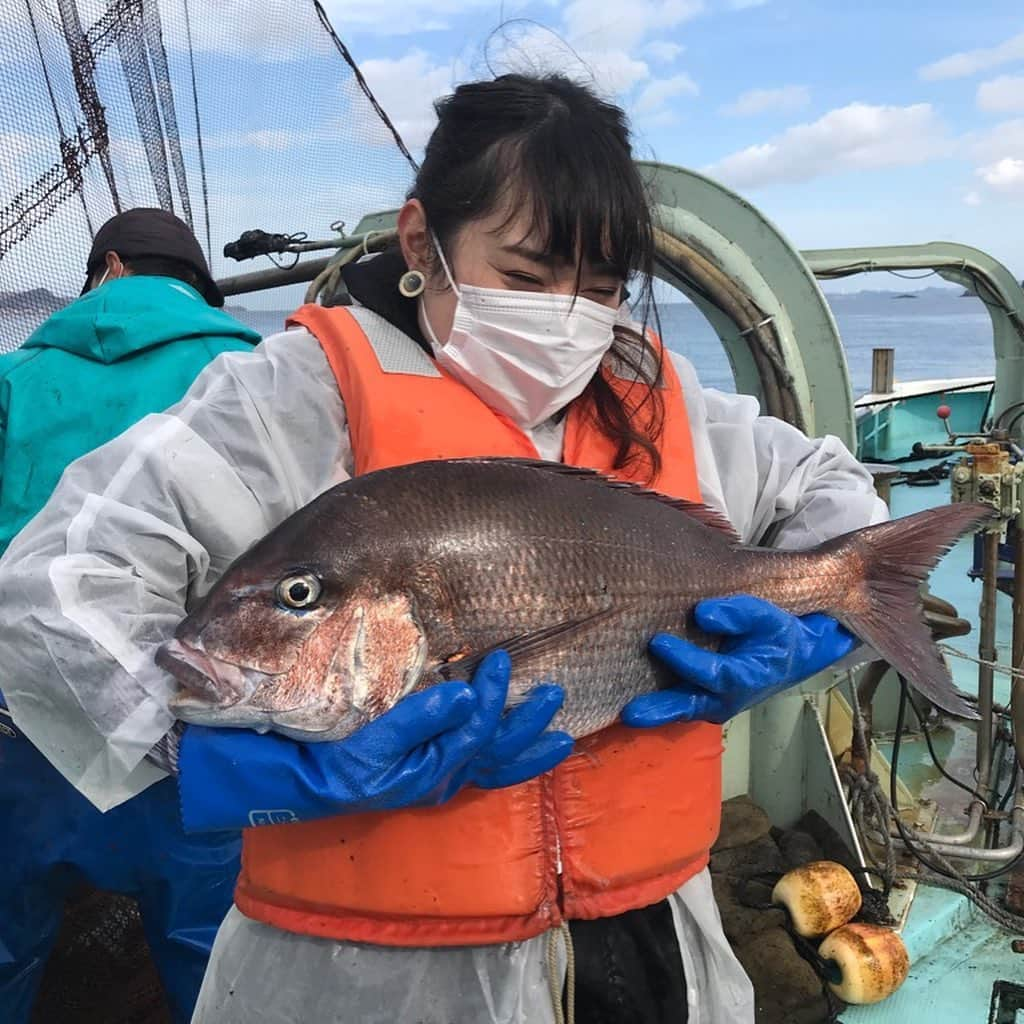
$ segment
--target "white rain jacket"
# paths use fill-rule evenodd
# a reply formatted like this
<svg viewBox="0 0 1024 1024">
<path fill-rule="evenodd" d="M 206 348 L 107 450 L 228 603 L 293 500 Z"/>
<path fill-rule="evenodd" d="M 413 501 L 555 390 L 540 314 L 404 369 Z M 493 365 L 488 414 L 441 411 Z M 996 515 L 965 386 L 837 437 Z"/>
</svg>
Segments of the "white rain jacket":
<svg viewBox="0 0 1024 1024">
<path fill-rule="evenodd" d="M 223 354 L 201 374 L 180 405 L 150 417 L 69 467 L 47 505 L 13 542 L 0 564 L 0 684 L 15 721 L 70 782 L 102 810 L 118 805 L 163 775 L 146 755 L 174 723 L 167 706 L 176 684 L 153 660 L 156 649 L 235 558 L 290 514 L 351 474 L 353 465 L 343 404 L 324 354 L 311 334 L 299 328 L 269 337 L 254 352 Z M 536 1024 L 553 1019 L 543 970 L 544 936 L 511 946 L 403 951 L 305 938 L 257 924 L 232 911 L 220 932 L 194 1021 L 284 1021 L 351 1022 L 423 1020 Z M 775 524 L 774 547 L 802 548 L 887 517 L 868 474 L 835 437 L 811 440 L 784 422 L 760 416 L 756 400 L 702 389 L 689 362 L 674 356 L 686 396 L 703 499 L 724 512 L 745 541 L 756 542 Z M 691 1024 L 753 1021 L 753 993 L 721 930 L 706 871 L 671 897 L 688 985 Z M 555 459 L 561 452 L 561 429 L 549 422 L 532 433 L 542 456 Z"/>
</svg>

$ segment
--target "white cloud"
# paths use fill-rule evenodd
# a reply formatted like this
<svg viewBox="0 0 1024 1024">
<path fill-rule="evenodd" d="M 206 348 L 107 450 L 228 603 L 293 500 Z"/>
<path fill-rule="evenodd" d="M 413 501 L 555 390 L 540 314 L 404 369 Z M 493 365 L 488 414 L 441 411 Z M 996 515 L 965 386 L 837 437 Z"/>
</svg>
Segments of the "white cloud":
<svg viewBox="0 0 1024 1024">
<path fill-rule="evenodd" d="M 699 89 L 697 85 L 689 75 L 682 73 L 669 78 L 653 80 L 641 92 L 633 105 L 633 109 L 637 115 L 652 114 L 662 109 L 668 100 L 681 95 L 694 96 L 699 94 Z"/>
<path fill-rule="evenodd" d="M 329 141 L 338 139 L 337 129 L 308 130 L 298 131 L 286 129 L 264 128 L 255 130 L 226 132 L 204 137 L 204 144 L 207 149 L 251 149 L 264 152 L 284 152 L 288 150 L 302 147 L 318 141 Z"/>
<path fill-rule="evenodd" d="M 324 0 L 324 6 L 336 31 L 343 40 L 352 34 L 363 32 L 386 36 L 407 35 L 449 29 L 458 17 L 478 11 L 492 11 L 495 5 L 492 0 L 374 0 L 362 3 L 351 0 Z M 252 0 L 244 0 L 247 5 Z"/>
<path fill-rule="evenodd" d="M 721 111 L 732 116 L 748 116 L 770 111 L 793 111 L 807 106 L 810 102 L 810 95 L 807 86 L 790 85 L 777 88 L 747 90 L 733 102 L 723 107 Z"/>
<path fill-rule="evenodd" d="M 362 62 L 361 69 L 370 88 L 408 147 L 413 150 L 421 148 L 426 142 L 436 122 L 433 105 L 435 99 L 452 91 L 456 68 L 435 65 L 427 54 L 420 50 L 414 50 L 399 58 L 370 59 Z M 375 134 L 373 141 L 388 145 L 392 144 L 391 137 L 383 123 L 374 121 L 371 126 Z"/>
<path fill-rule="evenodd" d="M 33 135 L 21 132 L 0 131 L 0 150 L 4 155 L 5 160 L 21 160 L 29 158 L 37 158 L 47 160 L 51 160 L 56 164 L 59 160 L 59 146 L 55 140 L 44 135 Z"/>
<path fill-rule="evenodd" d="M 992 129 L 982 134 L 969 137 L 969 150 L 972 156 L 980 162 L 992 163 L 1005 156 L 1024 156 L 1024 119 L 1013 119 L 998 123 Z"/>
<path fill-rule="evenodd" d="M 621 48 L 590 49 L 583 45 L 570 43 L 557 33 L 537 24 L 528 23 L 521 25 L 513 25 L 502 31 L 496 51 L 489 54 L 489 65 L 497 72 L 547 73 L 558 72 L 591 86 L 610 98 L 617 99 L 651 76 L 648 64 Z"/>
<path fill-rule="evenodd" d="M 563 11 L 564 22 L 568 36 L 573 45 L 591 50 L 616 49 L 631 52 L 651 33 L 669 30 L 701 14 L 705 8 L 704 0 L 634 0 L 625 4 L 618 0 L 572 0 Z"/>
<path fill-rule="evenodd" d="M 728 0 L 730 8 L 734 10 L 743 10 L 763 6 L 769 1 L 767 0 Z"/>
<path fill-rule="evenodd" d="M 989 188 L 995 192 L 1003 195 L 1024 199 L 1024 159 L 1006 157 L 990 165 L 979 168 L 976 173 Z"/>
<path fill-rule="evenodd" d="M 978 192 L 974 190 L 972 190 L 964 194 L 963 201 L 966 205 L 974 207 L 978 206 L 982 204 L 982 199 Z"/>
<path fill-rule="evenodd" d="M 243 55 L 253 64 L 337 56 L 334 44 L 323 30 L 312 3 L 272 3 L 260 6 L 255 17 L 253 0 L 218 0 L 208 6 L 208 16 L 193 18 L 193 44 L 197 51 Z M 325 11 L 338 36 L 349 45 L 355 39 L 353 54 L 359 60 L 359 39 L 366 35 L 398 37 L 452 30 L 459 18 L 494 9 L 494 0 L 374 0 L 360 4 L 351 0 L 323 0 Z M 183 46 L 183 35 L 179 32 L 167 34 L 169 46 Z"/>
<path fill-rule="evenodd" d="M 684 51 L 685 47 L 677 43 L 661 40 L 657 40 L 651 42 L 646 45 L 645 50 L 654 60 L 664 63 L 670 63 L 676 60 Z"/>
<path fill-rule="evenodd" d="M 684 49 L 680 44 L 659 38 L 665 33 L 698 16 L 705 11 L 705 0 L 634 0 L 625 6 L 620 0 L 572 0 L 563 11 L 565 30 L 570 44 L 594 71 L 595 84 L 612 98 L 625 105 L 632 114 L 644 117 L 647 126 L 673 121 L 674 115 L 667 102 L 678 96 L 698 94 L 699 88 L 690 75 L 681 72 L 664 78 L 653 78 L 649 64 L 633 55 L 639 51 L 660 62 L 674 61 Z M 638 94 L 630 96 L 634 89 L 640 89 Z"/>
<path fill-rule="evenodd" d="M 1024 166 L 1024 119 L 1014 119 L 1001 122 L 983 134 L 965 137 L 965 149 L 978 163 L 974 173 L 977 185 L 976 191 L 980 199 L 996 201 L 1002 199 L 1024 197 L 1024 187 L 1020 182 L 1021 170 Z"/>
<path fill-rule="evenodd" d="M 926 80 L 938 80 L 965 77 L 995 68 L 1014 61 L 1024 59 L 1024 31 L 993 47 L 978 49 L 957 53 L 925 66 L 919 69 L 919 76 Z"/>
<path fill-rule="evenodd" d="M 980 84 L 977 91 L 977 105 L 982 111 L 1003 113 L 1024 112 L 1024 75 L 1016 76 L 1005 75 Z"/>
<path fill-rule="evenodd" d="M 706 173 L 741 188 L 783 182 L 800 182 L 839 172 L 921 163 L 949 152 L 950 143 L 930 104 L 917 104 L 905 107 L 853 104 L 831 111 L 815 122 L 796 125 L 765 143 L 736 152 L 704 169 Z"/>
</svg>

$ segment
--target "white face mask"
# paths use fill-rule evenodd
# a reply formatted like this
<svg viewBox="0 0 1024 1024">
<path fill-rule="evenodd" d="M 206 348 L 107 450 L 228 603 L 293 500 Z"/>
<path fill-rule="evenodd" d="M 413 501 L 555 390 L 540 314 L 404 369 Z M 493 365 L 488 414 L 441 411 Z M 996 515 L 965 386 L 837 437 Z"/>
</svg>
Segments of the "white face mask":
<svg viewBox="0 0 1024 1024">
<path fill-rule="evenodd" d="M 438 364 L 471 390 L 491 408 L 508 416 L 521 428 L 530 429 L 550 418 L 582 393 L 614 342 L 613 328 L 620 319 L 619 311 L 578 296 L 456 285 L 443 254 L 435 239 L 444 270 L 458 298 L 450 335 L 445 343 L 439 342 L 427 316 L 423 318 Z"/>
<path fill-rule="evenodd" d="M 92 290 L 95 290 L 102 286 L 107 280 L 110 274 L 109 267 L 105 269 L 99 281 L 94 285 Z M 122 278 L 120 273 L 118 276 L 110 279 L 111 280 L 118 280 Z"/>
</svg>

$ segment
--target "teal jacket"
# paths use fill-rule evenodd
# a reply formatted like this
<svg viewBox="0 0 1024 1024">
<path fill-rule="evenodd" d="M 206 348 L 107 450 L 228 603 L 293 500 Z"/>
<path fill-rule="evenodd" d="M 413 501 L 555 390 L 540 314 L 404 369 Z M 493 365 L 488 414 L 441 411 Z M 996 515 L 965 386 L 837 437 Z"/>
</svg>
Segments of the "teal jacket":
<svg viewBox="0 0 1024 1024">
<path fill-rule="evenodd" d="M 0 554 L 15 535 L 45 504 L 67 464 L 118 435 L 149 413 L 162 411 L 180 400 L 203 368 L 220 352 L 249 349 L 260 341 L 259 335 L 221 310 L 209 306 L 195 290 L 180 281 L 163 277 L 132 276 L 111 281 L 84 295 L 42 323 L 18 351 L 0 356 Z"/>
</svg>

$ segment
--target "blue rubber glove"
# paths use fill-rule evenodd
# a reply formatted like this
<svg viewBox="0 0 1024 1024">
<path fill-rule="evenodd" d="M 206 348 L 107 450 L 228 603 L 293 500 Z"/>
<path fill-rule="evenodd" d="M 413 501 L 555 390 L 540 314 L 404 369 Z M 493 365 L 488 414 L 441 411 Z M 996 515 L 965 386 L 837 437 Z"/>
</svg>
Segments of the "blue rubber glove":
<svg viewBox="0 0 1024 1024">
<path fill-rule="evenodd" d="M 459 772 L 455 773 L 438 794 L 438 803 L 444 802 L 466 785 L 487 789 L 496 789 L 518 784 L 552 769 L 572 752 L 574 739 L 562 731 L 544 731 L 563 704 L 564 692 L 560 686 L 547 684 L 535 688 L 524 701 L 506 713 L 500 720 L 492 740 Z"/>
<path fill-rule="evenodd" d="M 447 681 L 405 698 L 392 709 L 343 740 L 323 743 L 297 742 L 273 733 L 261 734 L 245 729 L 186 727 L 179 748 L 178 761 L 182 819 L 188 833 L 313 819 L 347 813 L 441 804 L 466 784 L 494 787 L 514 785 L 552 768 L 572 750 L 572 738 L 562 733 L 544 731 L 561 704 L 562 693 L 559 687 L 543 687 L 503 717 L 510 672 L 509 656 L 499 650 L 481 661 L 471 684 Z"/>
<path fill-rule="evenodd" d="M 649 643 L 650 652 L 679 677 L 673 688 L 635 697 L 623 709 L 622 722 L 634 727 L 651 727 L 679 721 L 702 721 L 722 723 L 754 705 L 810 677 L 846 655 L 859 641 L 831 616 L 815 613 L 797 617 L 766 601 L 746 595 L 704 600 L 694 610 L 695 623 L 705 632 L 725 637 L 720 652 L 711 652 L 670 634 L 657 634 Z"/>
</svg>

